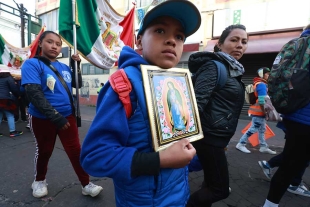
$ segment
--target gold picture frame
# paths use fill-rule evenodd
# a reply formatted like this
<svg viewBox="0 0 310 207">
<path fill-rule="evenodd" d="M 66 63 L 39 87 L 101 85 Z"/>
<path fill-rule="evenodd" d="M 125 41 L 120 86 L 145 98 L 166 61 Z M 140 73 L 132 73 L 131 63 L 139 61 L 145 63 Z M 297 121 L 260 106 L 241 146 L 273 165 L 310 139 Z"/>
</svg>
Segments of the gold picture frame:
<svg viewBox="0 0 310 207">
<path fill-rule="evenodd" d="M 142 75 L 150 124 L 154 150 L 159 151 L 164 149 L 180 139 L 187 138 L 192 142 L 203 138 L 203 134 L 202 130 L 194 91 L 191 79 L 191 75 L 188 69 L 180 68 L 162 69 L 156 66 L 142 65 L 141 66 Z"/>
</svg>

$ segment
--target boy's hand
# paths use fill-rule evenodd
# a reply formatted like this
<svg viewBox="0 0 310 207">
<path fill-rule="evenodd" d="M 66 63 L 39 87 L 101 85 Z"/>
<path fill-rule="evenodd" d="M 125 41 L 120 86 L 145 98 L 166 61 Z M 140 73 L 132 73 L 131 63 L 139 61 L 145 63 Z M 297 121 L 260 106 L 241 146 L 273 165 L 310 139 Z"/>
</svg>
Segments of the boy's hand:
<svg viewBox="0 0 310 207">
<path fill-rule="evenodd" d="M 163 168 L 180 168 L 185 166 L 188 165 L 196 153 L 195 149 L 189 141 L 188 139 L 183 139 L 173 144 L 166 149 L 162 151 L 159 152 L 160 162 L 160 167 Z"/>
</svg>

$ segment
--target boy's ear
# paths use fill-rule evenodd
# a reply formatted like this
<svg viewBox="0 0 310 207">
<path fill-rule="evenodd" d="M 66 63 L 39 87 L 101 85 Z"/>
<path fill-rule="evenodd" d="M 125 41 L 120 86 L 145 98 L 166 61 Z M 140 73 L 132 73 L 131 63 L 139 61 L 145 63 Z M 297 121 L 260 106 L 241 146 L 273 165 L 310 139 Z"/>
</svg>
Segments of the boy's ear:
<svg viewBox="0 0 310 207">
<path fill-rule="evenodd" d="M 137 38 L 136 43 L 136 47 L 139 49 L 137 50 L 142 50 L 143 49 L 142 44 L 142 37 L 140 34 Z"/>
</svg>

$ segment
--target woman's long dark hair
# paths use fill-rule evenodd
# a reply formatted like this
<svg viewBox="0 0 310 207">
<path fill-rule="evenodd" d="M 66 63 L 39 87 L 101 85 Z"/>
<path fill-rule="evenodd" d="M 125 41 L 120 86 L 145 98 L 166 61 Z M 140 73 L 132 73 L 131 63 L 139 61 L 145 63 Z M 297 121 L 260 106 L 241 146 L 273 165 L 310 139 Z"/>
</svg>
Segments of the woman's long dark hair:
<svg viewBox="0 0 310 207">
<path fill-rule="evenodd" d="M 45 38 L 47 34 L 54 34 L 56 35 L 61 39 L 60 35 L 52 31 L 46 30 L 48 31 L 44 31 L 41 35 L 39 39 L 39 44 L 41 41 L 41 44 L 44 38 Z M 41 56 L 42 48 L 38 46 L 38 47 L 35 54 L 37 56 Z"/>
<path fill-rule="evenodd" d="M 231 32 L 232 31 L 235 29 L 241 29 L 245 31 L 246 31 L 246 27 L 244 25 L 240 24 L 235 24 L 237 25 L 231 25 L 225 28 L 225 29 L 222 33 L 219 39 L 217 44 L 214 47 L 214 52 L 219 52 L 220 50 L 220 48 L 218 46 L 219 42 L 221 44 L 223 44 L 225 40 Z"/>
</svg>

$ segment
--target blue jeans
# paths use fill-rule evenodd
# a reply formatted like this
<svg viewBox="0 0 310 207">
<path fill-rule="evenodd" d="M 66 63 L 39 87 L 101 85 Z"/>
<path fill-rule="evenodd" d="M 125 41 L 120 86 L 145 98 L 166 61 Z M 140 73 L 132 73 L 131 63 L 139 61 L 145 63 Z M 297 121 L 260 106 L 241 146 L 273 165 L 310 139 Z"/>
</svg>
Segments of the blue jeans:
<svg viewBox="0 0 310 207">
<path fill-rule="evenodd" d="M 9 111 L 1 109 L 0 110 L 0 124 L 1 124 L 3 116 L 3 112 L 6 116 L 8 121 L 8 124 L 10 132 L 16 131 L 15 130 L 15 125 L 14 114 Z"/>
<path fill-rule="evenodd" d="M 260 147 L 266 147 L 268 146 L 265 140 L 266 122 L 265 117 L 259 117 L 253 116 L 252 119 L 252 123 L 250 127 L 244 135 L 240 138 L 239 143 L 246 144 L 247 141 L 250 136 L 257 132 L 258 132 L 258 136 L 260 145 Z"/>
</svg>

